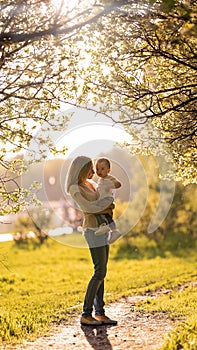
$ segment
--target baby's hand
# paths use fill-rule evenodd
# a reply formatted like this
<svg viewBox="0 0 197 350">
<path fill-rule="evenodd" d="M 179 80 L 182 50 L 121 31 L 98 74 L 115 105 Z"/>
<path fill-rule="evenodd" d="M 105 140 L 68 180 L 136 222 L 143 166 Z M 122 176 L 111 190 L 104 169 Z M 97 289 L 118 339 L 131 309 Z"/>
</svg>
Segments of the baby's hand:
<svg viewBox="0 0 197 350">
<path fill-rule="evenodd" d="M 111 188 L 110 186 L 111 189 L 116 189 L 121 187 L 121 184 L 119 180 L 118 180 L 114 177 L 110 175 L 109 175 L 107 180 L 109 180 L 111 184 Z"/>
</svg>

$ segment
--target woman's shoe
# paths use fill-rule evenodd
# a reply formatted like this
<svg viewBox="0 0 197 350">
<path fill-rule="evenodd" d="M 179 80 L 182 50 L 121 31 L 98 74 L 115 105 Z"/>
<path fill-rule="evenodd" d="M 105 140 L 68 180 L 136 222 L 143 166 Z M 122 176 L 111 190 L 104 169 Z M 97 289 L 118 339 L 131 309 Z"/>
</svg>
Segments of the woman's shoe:
<svg viewBox="0 0 197 350">
<path fill-rule="evenodd" d="M 97 326 L 102 325 L 102 322 L 98 320 L 97 320 L 91 316 L 87 316 L 87 317 L 82 316 L 80 321 L 82 325 L 91 326 Z"/>
<path fill-rule="evenodd" d="M 105 315 L 95 315 L 95 319 L 100 322 L 104 325 L 104 324 L 107 325 L 117 325 L 117 321 L 111 319 Z"/>
</svg>

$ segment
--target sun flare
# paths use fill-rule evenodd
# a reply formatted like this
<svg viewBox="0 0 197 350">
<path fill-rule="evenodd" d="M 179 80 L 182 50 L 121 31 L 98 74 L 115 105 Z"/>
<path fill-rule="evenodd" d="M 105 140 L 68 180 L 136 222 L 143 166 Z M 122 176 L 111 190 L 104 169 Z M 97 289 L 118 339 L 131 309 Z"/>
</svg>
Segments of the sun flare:
<svg viewBox="0 0 197 350">
<path fill-rule="evenodd" d="M 51 3 L 54 7 L 59 8 L 65 9 L 70 11 L 76 7 L 79 6 L 79 5 L 81 1 L 79 0 L 51 0 Z"/>
</svg>

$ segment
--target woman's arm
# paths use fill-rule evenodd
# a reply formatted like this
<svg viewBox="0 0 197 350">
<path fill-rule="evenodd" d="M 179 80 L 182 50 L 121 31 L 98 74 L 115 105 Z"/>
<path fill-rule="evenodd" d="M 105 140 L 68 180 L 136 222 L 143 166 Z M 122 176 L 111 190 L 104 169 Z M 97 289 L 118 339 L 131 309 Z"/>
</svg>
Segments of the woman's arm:
<svg viewBox="0 0 197 350">
<path fill-rule="evenodd" d="M 109 206 L 108 205 L 107 209 L 105 205 L 99 205 L 99 200 L 92 202 L 87 200 L 82 196 L 80 192 L 77 192 L 73 194 L 73 198 L 77 203 L 82 210 L 84 212 L 88 213 L 97 214 L 112 213 L 112 209 L 115 207 L 113 203 Z"/>
<path fill-rule="evenodd" d="M 113 214 L 113 209 L 115 208 L 115 204 L 113 203 L 111 203 L 111 204 L 107 206 L 107 208 L 100 212 L 95 213 L 98 214 L 109 214 L 112 218 Z"/>
</svg>

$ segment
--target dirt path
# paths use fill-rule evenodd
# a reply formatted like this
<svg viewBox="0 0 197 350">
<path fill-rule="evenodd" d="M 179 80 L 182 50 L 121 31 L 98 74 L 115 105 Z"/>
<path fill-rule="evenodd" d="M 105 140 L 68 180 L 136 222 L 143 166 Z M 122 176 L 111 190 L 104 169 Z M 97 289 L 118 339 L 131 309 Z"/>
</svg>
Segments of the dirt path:
<svg viewBox="0 0 197 350">
<path fill-rule="evenodd" d="M 55 327 L 51 335 L 39 338 L 34 342 L 26 342 L 20 346 L 19 345 L 14 349 L 35 350 L 87 350 L 91 349 L 100 350 L 137 350 L 141 349 L 146 350 L 155 350 L 161 347 L 163 343 L 163 337 L 167 336 L 168 332 L 172 330 L 174 326 L 173 322 L 168 319 L 164 314 L 152 314 L 141 312 L 135 310 L 135 305 L 138 300 L 143 300 L 147 297 L 140 296 L 124 298 L 106 307 L 106 314 L 113 318 L 118 320 L 118 325 L 116 326 L 85 327 L 80 325 L 80 315 L 70 323 L 64 323 Z"/>
</svg>

